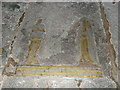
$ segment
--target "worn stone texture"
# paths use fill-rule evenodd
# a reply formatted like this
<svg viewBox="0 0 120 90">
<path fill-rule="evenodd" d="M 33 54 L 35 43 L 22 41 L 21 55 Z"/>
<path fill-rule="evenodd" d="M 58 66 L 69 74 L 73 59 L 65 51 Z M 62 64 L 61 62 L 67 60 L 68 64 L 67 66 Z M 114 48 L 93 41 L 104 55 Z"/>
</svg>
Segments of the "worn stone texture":
<svg viewBox="0 0 120 90">
<path fill-rule="evenodd" d="M 0 90 L 2 88 L 3 78 L 1 74 L 2 74 L 2 23 L 1 25 L 2 21 L 2 2 L 0 0 Z"/>
<path fill-rule="evenodd" d="M 118 39 L 118 69 L 119 67 L 118 73 L 119 71 L 118 76 L 118 83 L 120 83 L 120 59 L 119 61 L 120 55 L 120 41 Z M 120 19 L 118 19 L 118 38 L 120 34 L 119 28 L 120 30 L 120 23 L 119 25 Z M 120 18 L 120 12 L 118 10 L 118 18 Z M 118 3 L 118 9 L 120 7 L 120 3 Z"/>
<path fill-rule="evenodd" d="M 113 2 L 113 0 L 79 0 L 81 1 L 77 0 L 0 0 L 0 1 L 5 2 Z M 117 3 L 119 0 L 116 0 Z"/>
<path fill-rule="evenodd" d="M 111 41 L 114 47 L 116 54 L 116 60 L 115 61 L 118 67 L 118 62 L 119 64 L 118 59 L 118 12 L 115 13 L 116 10 L 117 12 L 118 8 L 118 3 L 117 3 L 114 5 L 113 5 L 109 3 L 104 3 L 104 5 L 107 15 L 107 17 L 109 21 L 110 27 L 111 37 Z"/>
<path fill-rule="evenodd" d="M 118 67 L 118 63 L 119 65 L 118 60 L 118 12 L 115 13 L 113 14 L 110 13 L 113 12 L 116 10 L 117 12 L 118 9 L 118 3 L 116 3 L 114 7 L 112 4 L 108 3 L 104 3 L 105 10 L 107 14 L 106 13 L 106 17 L 108 20 L 109 24 L 109 28 L 108 29 L 111 35 L 109 42 L 111 43 L 108 43 L 108 48 L 110 46 L 112 51 L 111 54 L 112 52 L 111 56 L 113 57 L 109 57 L 108 55 L 110 62 L 109 61 L 110 65 L 110 68 L 112 68 L 110 72 L 111 75 L 114 80 L 119 84 L 119 76 L 118 72 L 119 74 Z"/>
<path fill-rule="evenodd" d="M 107 78 L 96 78 L 92 79 L 84 80 L 83 81 L 80 86 L 80 88 L 106 88 L 110 87 L 111 88 L 116 88 L 116 84 L 111 80 Z"/>
<path fill-rule="evenodd" d="M 12 88 L 16 87 L 17 88 L 62 88 L 60 87 L 65 88 L 116 88 L 116 86 L 115 82 L 110 79 L 106 78 L 70 78 L 54 77 L 45 77 L 29 76 L 25 77 L 17 76 L 15 77 L 8 77 L 4 80 L 3 87 L 4 88 L 8 88 L 6 87 Z M 32 83 L 31 81 L 32 79 Z"/>
<path fill-rule="evenodd" d="M 16 28 L 18 20 L 20 16 L 24 11 L 25 10 L 24 3 L 21 3 L 21 8 L 18 3 L 18 6 L 17 3 L 13 3 L 11 2 L 8 4 L 4 2 L 2 4 L 2 7 L 6 7 L 7 8 L 2 8 L 2 13 L 3 17 L 2 22 L 2 28 L 4 28 L 3 33 L 3 43 L 2 41 L 3 45 L 3 48 L 2 46 L 3 50 L 2 60 L 3 62 L 1 63 L 5 64 L 7 59 L 6 60 L 6 56 L 8 56 L 9 51 L 11 42 L 13 39 L 17 30 Z M 10 23 L 12 24 L 9 24 Z"/>
<path fill-rule="evenodd" d="M 38 19 L 42 19 L 43 23 L 39 28 L 44 28 L 45 32 L 38 34 L 38 33 L 34 35 L 43 37 L 41 44 L 40 43 L 41 46 L 37 54 L 37 57 L 41 65 L 77 65 L 77 61 L 79 60 L 80 56 L 80 47 L 77 45 L 81 42 L 78 42 L 80 41 L 73 38 L 79 38 L 79 29 L 74 28 L 74 26 L 81 18 L 85 17 L 89 18 L 90 22 L 92 25 L 91 32 L 89 32 L 90 36 L 92 37 L 93 41 L 90 39 L 91 46 L 90 53 L 92 57 L 93 61 L 96 57 L 96 60 L 98 60 L 97 64 L 101 63 L 100 64 L 102 67 L 105 77 L 101 78 L 80 78 L 74 79 L 74 78 L 52 77 L 43 77 L 31 76 L 33 77 L 27 76 L 20 76 L 4 77 L 3 89 L 7 87 L 12 88 L 65 88 L 104 88 L 115 88 L 117 87 L 115 82 L 111 79 L 109 78 L 105 78 L 110 76 L 109 68 L 110 68 L 109 62 L 110 62 L 108 57 L 107 59 L 107 45 L 105 42 L 105 33 L 102 24 L 99 7 L 99 3 L 84 3 L 86 2 L 78 3 L 44 3 L 40 2 L 34 3 L 8 3 L 4 2 L 2 6 L 2 11 L 3 19 L 2 17 L 3 43 L 3 57 L 2 62 L 4 66 L 6 62 L 9 55 L 10 48 L 10 44 L 16 34 L 17 29 L 19 32 L 15 41 L 13 45 L 13 57 L 17 63 L 18 62 L 23 65 L 26 58 L 30 37 L 31 30 L 36 28 L 35 24 Z M 110 32 L 112 33 L 112 37 L 111 40 L 114 46 L 116 53 L 118 48 L 117 43 L 118 40 L 117 35 L 118 35 L 117 30 L 117 4 L 113 5 L 113 4 L 108 2 L 104 4 L 106 12 L 110 25 Z M 24 12 L 25 12 L 25 16 L 19 27 L 20 28 L 17 28 L 17 24 L 19 21 L 19 19 Z M 92 43 L 96 43 L 94 44 L 92 46 Z M 117 64 L 117 60 L 116 58 L 116 62 Z M 95 51 L 96 53 L 93 52 Z M 33 81 L 35 82 L 30 82 Z"/>
<path fill-rule="evenodd" d="M 95 3 L 85 4 L 84 2 L 80 4 L 78 3 L 31 3 L 30 2 L 29 7 L 26 11 L 25 18 L 21 25 L 18 29 L 19 31 L 16 39 L 13 45 L 13 55 L 14 59 L 15 59 L 21 63 L 24 63 L 25 60 L 27 55 L 28 47 L 30 35 L 31 30 L 37 28 L 35 27 L 35 23 L 38 19 L 42 19 L 43 27 L 45 29 L 45 33 L 43 33 L 43 35 L 39 33 L 39 36 L 43 38 L 41 41 L 39 52 L 37 53 L 37 57 L 41 65 L 42 64 L 47 64 L 52 65 L 52 64 L 56 65 L 61 64 L 70 64 L 75 65 L 79 59 L 80 55 L 79 53 L 80 49 L 78 44 L 81 42 L 74 38 L 79 38 L 79 29 L 75 27 L 75 24 L 79 23 L 79 20 L 83 17 L 89 17 L 89 18 L 91 22 L 90 23 L 94 22 L 94 19 L 92 22 L 91 20 L 94 16 L 98 15 L 97 7 L 98 9 L 97 3 Z M 94 39 L 95 38 L 89 38 L 92 39 L 88 41 L 93 41 L 93 42 L 88 42 L 90 43 L 89 45 L 91 48 L 90 53 L 92 57 L 93 60 L 98 59 L 95 55 L 97 55 L 93 52 L 95 51 L 93 47 L 95 47 L 94 43 Z M 9 36 L 5 37 L 3 41 L 4 48 L 8 40 L 7 39 L 13 38 L 13 35 L 15 35 L 15 31 L 11 31 L 11 35 L 9 32 Z M 90 37 L 95 37 L 92 35 L 94 31 L 91 30 L 95 28 L 91 28 L 88 33 L 91 34 Z M 9 23 L 7 22 L 9 21 L 4 21 L 7 19 L 3 17 L 3 22 Z M 3 34 L 7 34 L 5 33 L 8 31 L 6 28 L 4 32 L 3 30 Z M 7 23 L 5 26 L 3 23 L 3 28 L 6 27 Z M 5 10 L 4 9 L 3 12 L 3 16 L 5 12 Z M 14 21 L 17 22 L 12 25 L 17 25 L 15 24 L 19 21 Z M 98 21 L 100 21 L 100 18 L 98 18 Z M 11 36 L 12 32 L 14 34 Z M 87 9 L 90 8 L 91 8 L 91 10 Z M 18 19 L 17 15 L 16 18 Z M 9 5 L 8 5 L 9 7 L 11 6 Z M 80 12 L 80 13 L 77 12 L 81 11 Z M 78 36 L 76 35 L 77 33 L 78 35 Z M 5 5 L 7 4 L 6 2 Z M 2 35 L 5 36 L 7 35 Z M 35 16 L 34 14 L 35 12 Z M 17 52 L 16 50 L 17 48 Z"/>
</svg>

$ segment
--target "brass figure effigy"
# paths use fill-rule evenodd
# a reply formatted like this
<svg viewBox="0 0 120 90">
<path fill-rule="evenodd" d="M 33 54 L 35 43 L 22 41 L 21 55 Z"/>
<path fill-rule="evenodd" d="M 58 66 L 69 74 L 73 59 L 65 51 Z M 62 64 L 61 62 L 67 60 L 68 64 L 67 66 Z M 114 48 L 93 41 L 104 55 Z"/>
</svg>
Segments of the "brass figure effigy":
<svg viewBox="0 0 120 90">
<path fill-rule="evenodd" d="M 87 32 L 87 30 L 89 26 L 89 22 L 88 21 L 84 19 L 82 22 L 82 26 L 83 26 L 81 31 L 80 42 L 81 53 L 80 62 L 78 63 L 83 63 L 87 64 L 85 63 L 89 64 L 93 64 L 94 63 L 91 57 L 90 58 L 89 50 L 89 46 L 88 37 L 89 39 Z"/>
<path fill-rule="evenodd" d="M 81 19 L 82 25 L 82 29 L 80 35 L 80 54 L 81 52 L 80 56 L 79 65 L 77 66 L 51 66 L 47 65 L 49 66 L 43 66 L 45 65 L 41 66 L 39 65 L 35 66 L 35 64 L 38 64 L 38 61 L 36 57 L 36 53 L 38 49 L 40 46 L 40 44 L 42 37 L 38 37 L 34 36 L 31 35 L 31 42 L 29 46 L 28 53 L 28 55 L 26 57 L 26 61 L 25 61 L 27 65 L 18 65 L 16 70 L 16 74 L 19 75 L 31 75 L 46 76 L 50 76 L 67 77 L 102 77 L 102 71 L 100 67 L 98 65 L 94 64 L 94 60 L 91 57 L 89 50 L 89 44 L 88 40 L 89 36 L 87 30 L 88 29 L 90 28 L 89 21 L 88 23 L 87 19 Z M 44 32 L 44 29 L 37 28 L 33 30 L 32 31 L 31 33 L 39 31 L 42 32 Z M 40 24 L 42 22 L 39 20 L 36 25 Z"/>
<path fill-rule="evenodd" d="M 36 27 L 33 29 L 32 30 L 30 34 L 30 40 L 31 38 L 30 43 L 30 44 L 28 48 L 28 53 L 26 57 L 25 63 L 29 65 L 32 64 L 39 64 L 39 63 L 36 56 L 41 43 L 42 35 L 41 36 L 39 35 L 40 36 L 34 35 L 38 33 L 38 32 L 42 33 L 45 32 L 44 28 L 39 28 L 39 27 L 42 23 L 42 19 L 41 19 L 37 21 L 35 25 Z M 31 34 L 36 33 L 33 35 Z"/>
</svg>

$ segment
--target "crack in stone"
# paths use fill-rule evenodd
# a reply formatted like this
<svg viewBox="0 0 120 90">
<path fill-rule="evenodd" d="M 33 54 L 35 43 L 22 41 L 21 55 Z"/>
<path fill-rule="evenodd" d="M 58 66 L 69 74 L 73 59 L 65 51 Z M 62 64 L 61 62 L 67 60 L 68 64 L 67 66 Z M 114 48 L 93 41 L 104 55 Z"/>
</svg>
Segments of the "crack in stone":
<svg viewBox="0 0 120 90">
<path fill-rule="evenodd" d="M 11 65 L 15 67 L 17 65 L 17 61 L 16 63 L 15 60 L 11 57 L 13 49 L 13 45 L 15 41 L 15 39 L 16 39 L 19 32 L 18 33 L 19 29 L 17 28 L 19 28 L 24 18 L 25 14 L 25 11 L 20 18 L 18 24 L 16 31 L 17 29 L 17 31 L 14 37 L 13 36 L 13 40 L 11 42 L 10 46 L 10 50 L 7 63 L 4 67 L 3 72 L 2 70 L 2 75 L 12 76 L 16 73 L 12 72 L 10 72 L 6 70 L 9 66 L 10 68 L 10 64 Z"/>
<path fill-rule="evenodd" d="M 20 25 L 22 22 L 24 18 L 25 14 L 25 11 L 20 18 L 18 23 L 17 32 L 14 37 L 10 46 L 11 47 L 10 52 L 10 54 L 12 54 L 13 46 L 14 42 L 17 37 L 18 33 L 18 29 L 20 26 Z"/>
<path fill-rule="evenodd" d="M 25 12 L 23 12 L 22 16 L 20 18 L 18 24 L 18 28 L 20 26 L 23 21 L 23 20 L 25 16 Z"/>
<path fill-rule="evenodd" d="M 116 82 L 114 75 L 117 74 L 118 69 L 117 66 L 116 61 L 115 63 L 116 57 L 116 53 L 113 45 L 110 40 L 111 38 L 111 34 L 109 28 L 109 22 L 106 15 L 104 7 L 100 1 L 100 9 L 101 17 L 103 22 L 103 26 L 105 31 L 106 37 L 106 42 L 108 45 L 108 51 L 111 63 L 111 73 L 110 71 L 112 79 Z"/>
</svg>

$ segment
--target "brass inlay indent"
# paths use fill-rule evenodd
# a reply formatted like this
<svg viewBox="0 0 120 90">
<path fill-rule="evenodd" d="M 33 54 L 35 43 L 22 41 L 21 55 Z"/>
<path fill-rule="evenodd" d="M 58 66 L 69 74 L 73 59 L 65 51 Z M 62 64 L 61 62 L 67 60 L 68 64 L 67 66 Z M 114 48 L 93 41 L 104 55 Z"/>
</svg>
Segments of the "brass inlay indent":
<svg viewBox="0 0 120 90">
<path fill-rule="evenodd" d="M 35 25 L 37 26 L 37 28 L 33 29 L 32 30 L 30 34 L 30 40 L 31 38 L 30 43 L 28 50 L 28 53 L 26 57 L 25 63 L 28 65 L 35 64 L 39 64 L 39 63 L 36 56 L 37 56 L 37 53 L 40 46 L 42 37 L 40 36 L 33 36 L 32 34 L 33 32 L 36 33 L 39 31 L 40 32 L 45 32 L 45 30 L 38 27 L 41 23 L 42 23 L 42 19 L 41 19 L 37 21 Z M 37 39 L 37 40 L 36 41 L 36 39 Z"/>
<path fill-rule="evenodd" d="M 91 57 L 90 58 L 88 43 L 89 45 L 88 41 L 88 37 L 89 38 L 87 33 L 87 29 L 89 22 L 87 20 L 83 20 L 83 24 L 82 22 L 83 26 L 81 33 L 80 42 L 81 54 L 80 63 L 83 62 L 84 63 L 93 64 L 93 61 Z"/>
<path fill-rule="evenodd" d="M 38 64 L 38 61 L 36 57 L 37 52 L 40 46 L 40 40 L 31 40 L 31 44 L 29 46 L 28 55 L 26 57 L 26 62 L 30 64 Z"/>
</svg>

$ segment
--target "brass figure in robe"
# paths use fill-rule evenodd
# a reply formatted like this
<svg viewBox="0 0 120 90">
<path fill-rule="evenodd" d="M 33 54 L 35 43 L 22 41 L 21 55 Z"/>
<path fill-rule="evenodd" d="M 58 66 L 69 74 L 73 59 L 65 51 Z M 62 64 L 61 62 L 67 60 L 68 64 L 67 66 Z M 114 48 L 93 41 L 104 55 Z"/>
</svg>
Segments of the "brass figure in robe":
<svg viewBox="0 0 120 90">
<path fill-rule="evenodd" d="M 34 29 L 33 28 L 30 34 L 30 39 L 31 37 L 30 44 L 28 49 L 28 53 L 26 57 L 25 63 L 29 65 L 30 64 L 37 64 L 38 66 L 39 63 L 36 56 L 37 56 L 37 53 L 40 46 L 42 37 L 40 36 L 36 36 L 31 34 L 34 33 L 36 33 L 41 32 L 39 33 L 45 32 L 45 30 L 40 28 L 39 29 L 39 25 L 43 24 L 42 23 L 42 19 L 41 19 L 37 21 L 35 26 L 37 27 Z"/>
</svg>

